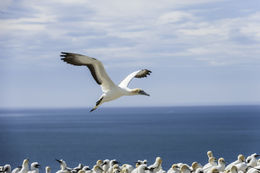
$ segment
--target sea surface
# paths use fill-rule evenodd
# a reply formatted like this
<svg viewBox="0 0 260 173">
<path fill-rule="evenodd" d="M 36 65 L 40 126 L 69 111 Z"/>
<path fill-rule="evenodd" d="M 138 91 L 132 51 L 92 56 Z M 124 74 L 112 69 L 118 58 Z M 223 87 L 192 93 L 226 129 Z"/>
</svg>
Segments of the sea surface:
<svg viewBox="0 0 260 173">
<path fill-rule="evenodd" d="M 149 164 L 153 163 L 157 155 L 163 158 L 163 168 L 166 170 L 174 163 L 182 162 L 190 164 L 195 160 L 204 165 L 207 161 L 206 151 L 211 150 L 217 158 L 224 157 L 227 163 L 236 160 L 238 154 L 242 153 L 247 156 L 253 153 L 260 153 L 260 106 L 196 106 L 194 107 L 168 107 L 138 108 L 134 107 L 130 108 L 106 108 L 102 107 L 94 112 L 89 113 L 89 109 L 26 109 L 0 110 L 0 166 L 8 163 L 15 167 L 21 165 L 24 158 L 29 158 L 30 162 L 37 161 L 42 165 L 41 172 L 44 172 L 44 167 L 48 165 L 52 167 L 52 172 L 56 172 L 60 166 L 54 159 L 62 159 L 66 161 L 69 167 L 75 167 L 80 163 L 91 166 L 99 159 L 116 159 L 122 163 L 134 164 L 135 161 L 139 160 L 147 159 Z"/>
</svg>

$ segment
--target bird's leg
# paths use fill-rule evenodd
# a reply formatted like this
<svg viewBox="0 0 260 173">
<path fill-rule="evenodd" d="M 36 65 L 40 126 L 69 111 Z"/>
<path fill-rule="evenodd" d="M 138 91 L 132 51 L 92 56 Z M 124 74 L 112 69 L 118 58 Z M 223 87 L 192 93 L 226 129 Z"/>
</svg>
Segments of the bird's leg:
<svg viewBox="0 0 260 173">
<path fill-rule="evenodd" d="M 102 96 L 96 103 L 96 106 L 89 111 L 91 112 L 97 109 L 99 105 L 100 105 L 103 98 Z"/>
</svg>

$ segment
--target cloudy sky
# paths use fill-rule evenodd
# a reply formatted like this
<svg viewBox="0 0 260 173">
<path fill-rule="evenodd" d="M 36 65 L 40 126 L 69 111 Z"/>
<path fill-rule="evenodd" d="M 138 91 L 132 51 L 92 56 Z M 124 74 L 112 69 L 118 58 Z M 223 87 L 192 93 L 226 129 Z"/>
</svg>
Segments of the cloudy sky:
<svg viewBox="0 0 260 173">
<path fill-rule="evenodd" d="M 133 80 L 130 87 L 141 87 L 152 97 L 138 96 L 121 98 L 110 103 L 103 104 L 106 106 L 166 106 L 189 105 L 218 105 L 241 104 L 260 104 L 260 1 L 256 0 L 247 1 L 243 0 L 139 0 L 126 1 L 122 0 L 46 0 L 42 1 L 28 0 L 0 0 L 0 7 L 0 107 L 4 108 L 51 107 L 89 107 L 93 106 L 101 94 L 101 90 L 95 82 L 86 68 L 71 66 L 60 61 L 59 55 L 61 51 L 66 51 L 84 54 L 97 58 L 103 62 L 106 69 L 113 80 L 118 83 L 128 74 L 138 69 L 147 68 L 153 71 L 149 78 Z"/>
</svg>

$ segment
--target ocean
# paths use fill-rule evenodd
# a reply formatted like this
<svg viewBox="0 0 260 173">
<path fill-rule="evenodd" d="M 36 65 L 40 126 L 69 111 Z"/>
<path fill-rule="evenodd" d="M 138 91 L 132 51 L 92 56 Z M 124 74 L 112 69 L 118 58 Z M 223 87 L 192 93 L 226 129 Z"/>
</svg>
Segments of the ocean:
<svg viewBox="0 0 260 173">
<path fill-rule="evenodd" d="M 207 161 L 206 151 L 212 150 L 214 155 L 218 158 L 223 157 L 227 163 L 231 162 L 237 159 L 237 155 L 241 153 L 247 156 L 253 153 L 260 153 L 260 106 L 200 106 L 186 107 L 157 107 L 107 108 L 101 107 L 97 110 L 91 113 L 86 109 L 0 109 L 0 166 L 9 163 L 12 167 L 16 167 L 22 164 L 23 159 L 29 158 L 31 162 L 37 161 L 42 165 L 41 172 L 44 172 L 44 167 L 48 165 L 52 167 L 52 172 L 56 172 L 59 168 L 59 164 L 54 159 L 64 159 L 69 167 L 76 167 L 79 163 L 92 166 L 99 159 L 116 159 L 121 163 L 128 163 L 134 165 L 134 161 L 148 159 L 148 164 L 152 164 L 157 156 L 161 157 L 163 161 L 162 166 L 167 171 L 172 164 L 181 162 L 189 164 L 196 160 L 204 165 Z"/>
</svg>

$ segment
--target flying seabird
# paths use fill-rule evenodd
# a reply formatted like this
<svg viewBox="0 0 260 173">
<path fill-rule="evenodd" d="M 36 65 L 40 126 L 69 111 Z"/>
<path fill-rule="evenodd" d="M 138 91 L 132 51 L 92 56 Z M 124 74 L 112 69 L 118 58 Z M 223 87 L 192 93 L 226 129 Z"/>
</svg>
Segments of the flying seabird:
<svg viewBox="0 0 260 173">
<path fill-rule="evenodd" d="M 79 54 L 63 52 L 62 51 L 60 56 L 65 58 L 60 59 L 70 64 L 78 66 L 84 66 L 88 67 L 92 75 L 96 82 L 100 85 L 103 92 L 103 93 L 99 99 L 96 103 L 96 106 L 92 109 L 89 111 L 91 112 L 98 108 L 98 106 L 99 106 L 105 102 L 111 101 L 116 99 L 122 96 L 143 95 L 149 96 L 150 95 L 145 92 L 139 88 L 132 89 L 128 88 L 128 85 L 133 78 L 140 78 L 147 77 L 147 75 L 150 75 L 151 71 L 146 69 L 139 70 L 134 72 L 130 74 L 123 80 L 121 82 L 119 85 L 116 85 L 110 78 L 106 72 L 104 67 L 101 61 L 100 61 L 95 58 Z"/>
</svg>

